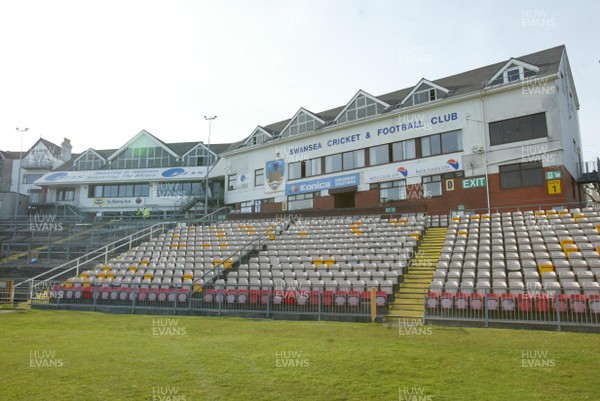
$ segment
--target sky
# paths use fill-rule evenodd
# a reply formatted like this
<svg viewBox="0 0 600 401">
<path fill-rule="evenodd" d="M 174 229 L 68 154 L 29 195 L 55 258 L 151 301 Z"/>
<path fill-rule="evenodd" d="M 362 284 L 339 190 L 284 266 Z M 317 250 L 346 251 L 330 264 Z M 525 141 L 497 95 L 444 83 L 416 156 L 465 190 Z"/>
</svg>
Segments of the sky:
<svg viewBox="0 0 600 401">
<path fill-rule="evenodd" d="M 563 44 L 567 50 L 580 103 L 579 114 L 585 161 L 600 157 L 600 137 L 595 118 L 600 108 L 600 1 L 482 1 L 230 0 L 142 0 L 64 1 L 0 0 L 0 150 L 17 151 L 31 147 L 41 136 L 59 146 L 65 137 L 70 139 L 76 154 L 90 148 L 116 150 L 144 128 L 165 142 L 207 141 L 208 123 L 203 116 L 218 116 L 212 123 L 211 143 L 235 142 L 248 136 L 257 125 L 266 125 L 292 117 L 300 107 L 316 112 L 346 104 L 359 89 L 378 95 L 415 85 L 422 77 L 433 80 Z M 23 136 L 14 129 L 30 128 Z"/>
</svg>

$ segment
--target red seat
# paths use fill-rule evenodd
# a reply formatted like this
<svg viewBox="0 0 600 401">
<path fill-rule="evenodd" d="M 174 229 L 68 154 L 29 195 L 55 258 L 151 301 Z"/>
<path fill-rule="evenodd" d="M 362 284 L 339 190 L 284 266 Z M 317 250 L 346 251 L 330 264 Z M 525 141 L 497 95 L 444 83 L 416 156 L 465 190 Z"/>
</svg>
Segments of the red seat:
<svg viewBox="0 0 600 401">
<path fill-rule="evenodd" d="M 549 301 L 550 303 L 548 296 L 544 294 L 536 294 L 534 299 L 535 301 L 535 308 L 537 312 L 543 313 L 547 313 L 549 310 Z"/>
<path fill-rule="evenodd" d="M 457 293 L 455 297 L 455 308 L 460 310 L 464 310 L 468 309 L 469 301 L 468 303 L 469 297 L 469 295 L 465 293 Z"/>
<path fill-rule="evenodd" d="M 345 291 L 339 291 L 335 293 L 335 303 L 337 307 L 345 306 L 347 301 L 347 296 L 349 294 Z"/>
<path fill-rule="evenodd" d="M 516 310 L 516 303 L 515 294 L 511 294 L 507 293 L 508 294 L 502 294 L 501 304 L 502 310 L 508 312 L 512 312 Z"/>
<path fill-rule="evenodd" d="M 596 314 L 600 314 L 600 295 L 597 295 L 593 294 L 595 295 L 590 295 L 588 298 L 589 308 L 590 312 Z"/>
<path fill-rule="evenodd" d="M 313 290 L 314 291 L 310 291 L 310 304 L 313 305 L 318 305 L 319 303 L 319 291 Z"/>
<path fill-rule="evenodd" d="M 585 295 L 577 295 L 575 294 L 570 296 L 570 303 L 571 311 L 575 313 L 585 313 L 587 308 L 586 299 Z"/>
<path fill-rule="evenodd" d="M 178 302 L 183 303 L 187 302 L 187 301 L 189 294 L 189 290 L 178 290 L 177 293 L 177 298 Z"/>
<path fill-rule="evenodd" d="M 333 295 L 334 295 L 333 291 L 324 291 L 323 294 L 323 305 L 326 306 L 332 306 L 333 302 Z"/>
<path fill-rule="evenodd" d="M 376 303 L 377 307 L 382 307 L 387 305 L 387 292 L 383 291 L 377 291 L 376 294 Z"/>
<path fill-rule="evenodd" d="M 285 305 L 294 305 L 296 301 L 296 291 L 293 291 L 289 290 L 284 292 L 284 301 Z"/>
<path fill-rule="evenodd" d="M 454 305 L 454 293 L 448 292 L 446 292 L 441 294 L 440 300 L 441 308 L 444 309 L 452 309 Z"/>
<path fill-rule="evenodd" d="M 439 300 L 440 294 L 436 292 L 428 292 L 427 295 L 427 301 L 426 299 L 427 308 L 432 309 L 437 309 L 439 306 Z"/>
<path fill-rule="evenodd" d="M 248 290 L 238 290 L 237 293 L 237 303 L 240 304 L 245 304 L 248 300 Z"/>
<path fill-rule="evenodd" d="M 145 302 L 147 300 L 149 293 L 148 289 L 139 289 L 137 292 L 137 300 L 141 302 Z"/>
<path fill-rule="evenodd" d="M 360 304 L 360 300 L 361 294 L 359 291 L 350 291 L 348 294 L 348 305 L 354 307 L 358 306 Z"/>
<path fill-rule="evenodd" d="M 248 299 L 250 304 L 254 305 L 258 304 L 260 295 L 260 291 L 258 290 L 250 290 Z"/>
<path fill-rule="evenodd" d="M 307 305 L 309 300 L 309 292 L 307 291 L 297 291 L 296 294 L 296 304 L 302 306 Z"/>
<path fill-rule="evenodd" d="M 518 304 L 518 309 L 521 311 L 525 312 L 529 312 L 532 310 L 533 304 L 531 296 L 528 294 L 518 294 L 517 302 Z"/>
<path fill-rule="evenodd" d="M 479 311 L 483 310 L 483 304 L 484 306 L 483 299 L 483 294 L 475 293 L 471 294 L 470 295 L 470 304 L 471 310 L 475 310 Z"/>
<path fill-rule="evenodd" d="M 499 294 L 493 293 L 491 293 L 487 295 L 487 309 L 490 311 L 498 311 L 500 308 L 500 303 Z"/>
<path fill-rule="evenodd" d="M 215 301 L 215 290 L 213 289 L 205 289 L 203 293 L 203 301 L 206 303 L 211 303 Z"/>
<path fill-rule="evenodd" d="M 561 294 L 559 295 L 558 296 L 558 300 L 555 295 L 552 300 L 552 306 L 554 311 L 557 311 L 557 307 L 558 308 L 558 312 L 563 313 L 567 311 L 568 307 L 568 299 L 567 295 Z"/>
<path fill-rule="evenodd" d="M 275 290 L 273 293 L 273 304 L 276 305 L 280 305 L 284 303 L 284 291 L 282 290 Z"/>
<path fill-rule="evenodd" d="M 269 302 L 269 300 L 272 295 L 269 290 L 262 290 L 261 293 L 261 304 L 263 305 L 267 305 Z"/>
</svg>

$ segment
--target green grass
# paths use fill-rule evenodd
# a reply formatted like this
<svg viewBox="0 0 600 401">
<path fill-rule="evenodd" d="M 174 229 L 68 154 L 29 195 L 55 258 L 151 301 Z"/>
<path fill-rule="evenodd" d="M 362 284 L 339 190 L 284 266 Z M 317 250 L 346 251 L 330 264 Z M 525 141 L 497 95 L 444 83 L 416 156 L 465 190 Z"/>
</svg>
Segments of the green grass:
<svg viewBox="0 0 600 401">
<path fill-rule="evenodd" d="M 432 327 L 430 335 L 400 336 L 398 329 L 372 324 L 254 320 L 227 318 L 113 315 L 89 312 L 27 310 L 0 312 L 0 400 L 153 400 L 153 391 L 178 390 L 179 401 L 202 400 L 399 400 L 399 390 L 415 387 L 431 400 L 597 400 L 599 396 L 598 365 L 600 358 L 600 336 L 593 334 Z M 521 351 L 546 351 L 545 361 L 553 360 L 553 368 L 523 368 Z M 153 319 L 175 319 L 179 333 L 171 326 L 172 335 L 153 335 Z M 276 353 L 281 351 L 301 353 L 291 358 L 300 360 L 301 367 L 279 367 Z M 54 357 L 29 356 L 37 351 L 55 352 Z M 55 363 L 56 367 L 31 367 L 31 363 Z"/>
</svg>

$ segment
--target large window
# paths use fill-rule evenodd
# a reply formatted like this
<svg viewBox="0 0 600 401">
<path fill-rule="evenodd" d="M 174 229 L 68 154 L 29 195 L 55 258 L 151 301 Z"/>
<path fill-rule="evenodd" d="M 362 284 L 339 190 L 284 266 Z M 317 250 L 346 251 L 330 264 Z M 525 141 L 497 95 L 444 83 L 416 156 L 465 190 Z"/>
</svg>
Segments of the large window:
<svg viewBox="0 0 600 401">
<path fill-rule="evenodd" d="M 380 203 L 384 203 L 388 202 L 401 200 L 405 200 L 407 196 L 406 191 L 406 180 L 398 180 L 394 181 L 379 183 L 378 186 L 380 190 Z"/>
<path fill-rule="evenodd" d="M 429 88 L 427 89 L 415 92 L 412 96 L 413 102 L 414 105 L 431 101 L 436 100 L 436 90 L 433 88 Z"/>
<path fill-rule="evenodd" d="M 389 145 L 387 144 L 382 145 L 376 146 L 369 148 L 369 152 L 370 164 L 371 166 L 376 165 L 390 163 Z"/>
<path fill-rule="evenodd" d="M 23 174 L 23 184 L 32 184 L 44 174 Z"/>
<path fill-rule="evenodd" d="M 236 190 L 237 186 L 237 174 L 232 174 L 228 175 L 228 189 L 229 191 L 233 191 Z"/>
<path fill-rule="evenodd" d="M 102 198 L 133 197 L 149 197 L 149 184 L 116 184 L 114 185 L 90 185 L 88 193 L 88 197 Z"/>
<path fill-rule="evenodd" d="M 540 113 L 531 115 L 495 122 L 489 124 L 490 138 L 491 145 L 497 145 L 545 137 L 548 135 L 546 122 L 545 113 Z"/>
<path fill-rule="evenodd" d="M 125 169 L 146 168 L 167 167 L 175 165 L 175 158 L 162 147 L 131 147 L 122 152 L 111 164 L 111 169 Z"/>
<path fill-rule="evenodd" d="M 456 152 L 463 150 L 462 139 L 462 130 L 457 130 L 429 136 L 421 138 L 421 144 L 422 156 L 425 157 Z"/>
<path fill-rule="evenodd" d="M 301 178 L 309 177 L 322 174 L 322 170 L 321 166 L 322 160 L 321 158 L 316 158 L 299 162 L 291 163 L 288 166 L 289 173 L 288 174 L 288 178 L 291 180 Z"/>
<path fill-rule="evenodd" d="M 382 112 L 385 108 L 385 106 L 363 95 L 359 95 L 356 99 L 337 120 L 340 123 L 357 120 L 378 114 Z"/>
<path fill-rule="evenodd" d="M 342 154 L 343 164 L 343 170 L 349 170 L 357 168 L 365 167 L 365 153 L 363 148 L 359 150 L 347 152 Z"/>
<path fill-rule="evenodd" d="M 170 197 L 193 196 L 198 196 L 204 194 L 203 188 L 203 184 L 199 181 L 189 181 L 185 182 L 162 182 L 158 183 L 157 196 L 160 197 Z"/>
<path fill-rule="evenodd" d="M 263 186 L 264 184 L 264 169 L 262 168 L 260 169 L 256 169 L 255 172 L 254 182 L 254 186 Z"/>
<path fill-rule="evenodd" d="M 343 167 L 342 158 L 342 154 L 334 154 L 336 155 L 326 156 L 325 159 L 325 173 L 332 173 L 342 171 Z"/>
<path fill-rule="evenodd" d="M 507 189 L 527 187 L 540 186 L 544 185 L 544 175 L 541 161 L 535 161 L 537 162 L 532 162 L 512 164 L 499 167 L 500 175 L 500 181 L 501 189 Z"/>
<path fill-rule="evenodd" d="M 288 197 L 288 210 L 308 209 L 313 207 L 313 198 L 318 197 L 320 192 L 314 192 L 312 193 L 307 193 L 289 196 Z"/>
<path fill-rule="evenodd" d="M 398 142 L 392 144 L 392 153 L 393 161 L 401 161 L 408 160 L 416 158 L 416 143 L 415 139 L 411 139 L 406 141 Z"/>
<path fill-rule="evenodd" d="M 57 190 L 57 201 L 74 201 L 75 197 L 75 189 L 71 188 L 60 188 L 58 189 Z"/>
<path fill-rule="evenodd" d="M 75 166 L 76 170 L 95 170 L 99 169 L 105 162 L 95 154 L 90 151 L 84 155 L 83 155 L 75 162 Z"/>
<path fill-rule="evenodd" d="M 431 176 L 423 177 L 423 195 L 427 198 L 437 196 L 442 196 L 442 190 L 441 175 L 435 175 Z"/>
</svg>

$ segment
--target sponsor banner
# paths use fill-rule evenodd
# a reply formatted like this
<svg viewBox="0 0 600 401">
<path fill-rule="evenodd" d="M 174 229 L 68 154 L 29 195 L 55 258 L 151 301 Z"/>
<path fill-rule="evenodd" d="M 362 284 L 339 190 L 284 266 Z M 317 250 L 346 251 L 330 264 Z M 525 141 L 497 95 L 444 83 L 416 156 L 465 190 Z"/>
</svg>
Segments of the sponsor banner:
<svg viewBox="0 0 600 401">
<path fill-rule="evenodd" d="M 111 170 L 77 171 L 51 172 L 44 175 L 35 182 L 36 185 L 43 185 L 78 184 L 108 183 L 117 182 L 146 182 L 150 180 L 166 180 L 170 181 L 179 180 L 195 180 L 206 177 L 207 167 L 203 166 L 201 167 L 182 167 L 135 169 Z"/>
<path fill-rule="evenodd" d="M 277 159 L 279 160 L 270 161 L 266 163 L 265 170 L 265 177 L 266 185 L 264 185 L 265 193 L 270 193 L 282 191 L 286 187 L 284 186 L 285 174 L 285 163 L 283 159 Z"/>
<path fill-rule="evenodd" d="M 358 185 L 360 180 L 360 173 L 355 173 L 353 174 L 348 174 L 339 176 L 292 183 L 286 185 L 286 195 L 293 195 L 332 189 Z"/>
<path fill-rule="evenodd" d="M 433 160 L 407 162 L 403 162 L 386 165 L 384 167 L 368 170 L 364 172 L 364 182 L 369 183 L 396 180 L 422 176 L 439 174 L 457 171 L 462 169 L 462 164 L 459 160 L 460 154 L 453 156 L 447 156 Z"/>
</svg>

